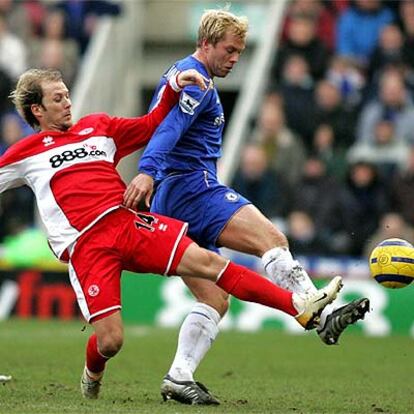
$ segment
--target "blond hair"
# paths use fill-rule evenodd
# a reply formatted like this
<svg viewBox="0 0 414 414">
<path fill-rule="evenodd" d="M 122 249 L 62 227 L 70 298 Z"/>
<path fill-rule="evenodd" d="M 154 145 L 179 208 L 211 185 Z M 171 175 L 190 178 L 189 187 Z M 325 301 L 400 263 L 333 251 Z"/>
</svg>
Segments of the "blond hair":
<svg viewBox="0 0 414 414">
<path fill-rule="evenodd" d="M 29 69 L 20 76 L 15 89 L 9 96 L 14 104 L 18 112 L 22 117 L 31 127 L 35 128 L 39 126 L 39 123 L 37 119 L 33 114 L 31 110 L 31 105 L 36 104 L 41 105 L 43 97 L 42 82 L 57 82 L 62 81 L 62 75 L 58 70 L 46 69 Z"/>
<path fill-rule="evenodd" d="M 224 38 L 228 31 L 244 40 L 246 39 L 248 28 L 248 19 L 244 16 L 237 16 L 225 9 L 218 9 L 220 10 L 211 9 L 204 12 L 201 18 L 198 31 L 197 47 L 201 46 L 203 40 L 205 40 L 213 45 L 215 45 Z"/>
</svg>

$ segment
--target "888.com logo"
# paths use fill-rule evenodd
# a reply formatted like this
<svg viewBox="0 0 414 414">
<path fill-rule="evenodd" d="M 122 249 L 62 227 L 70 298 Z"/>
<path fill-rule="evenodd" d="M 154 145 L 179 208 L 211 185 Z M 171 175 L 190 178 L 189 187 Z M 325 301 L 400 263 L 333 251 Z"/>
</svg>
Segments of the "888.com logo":
<svg viewBox="0 0 414 414">
<path fill-rule="evenodd" d="M 87 146 L 88 150 L 84 147 L 77 148 L 73 150 L 66 150 L 59 154 L 53 155 L 49 160 L 52 168 L 59 168 L 64 162 L 68 162 L 72 161 L 76 159 L 82 159 L 89 156 L 93 157 L 97 157 L 101 156 L 106 157 L 106 152 L 102 150 L 96 149 L 96 146 Z"/>
</svg>

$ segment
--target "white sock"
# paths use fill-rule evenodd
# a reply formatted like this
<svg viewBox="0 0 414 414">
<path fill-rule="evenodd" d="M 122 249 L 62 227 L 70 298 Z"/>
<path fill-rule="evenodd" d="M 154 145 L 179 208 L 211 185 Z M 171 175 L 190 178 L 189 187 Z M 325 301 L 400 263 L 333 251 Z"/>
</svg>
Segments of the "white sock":
<svg viewBox="0 0 414 414">
<path fill-rule="evenodd" d="M 219 331 L 218 324 L 221 318 L 219 313 L 213 308 L 206 304 L 198 302 L 194 306 L 183 322 L 180 329 L 176 354 L 174 360 L 168 373 L 172 377 L 177 380 L 184 381 L 193 381 L 193 375 L 199 364 L 211 346 Z"/>
<path fill-rule="evenodd" d="M 282 247 L 276 247 L 264 253 L 262 257 L 262 263 L 269 278 L 276 284 L 288 290 L 298 293 L 306 293 L 310 291 L 315 291 L 316 289 L 312 281 L 307 273 L 303 268 L 298 261 L 294 260 L 289 249 Z M 294 267 L 300 267 L 299 271 L 291 272 Z"/>
</svg>

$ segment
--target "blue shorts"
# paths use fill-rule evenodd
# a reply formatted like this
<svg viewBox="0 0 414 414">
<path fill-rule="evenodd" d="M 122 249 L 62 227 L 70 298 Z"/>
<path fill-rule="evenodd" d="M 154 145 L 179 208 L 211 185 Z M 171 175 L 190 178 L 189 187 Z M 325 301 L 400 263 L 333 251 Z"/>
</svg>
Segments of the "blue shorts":
<svg viewBox="0 0 414 414">
<path fill-rule="evenodd" d="M 214 251 L 218 251 L 217 240 L 225 225 L 238 210 L 251 202 L 230 188 L 220 184 L 214 177 L 209 177 L 207 171 L 197 171 L 189 173 L 171 175 L 164 179 L 158 187 L 154 196 L 151 206 L 151 211 L 181 220 L 189 224 L 188 235 L 201 246 Z"/>
</svg>

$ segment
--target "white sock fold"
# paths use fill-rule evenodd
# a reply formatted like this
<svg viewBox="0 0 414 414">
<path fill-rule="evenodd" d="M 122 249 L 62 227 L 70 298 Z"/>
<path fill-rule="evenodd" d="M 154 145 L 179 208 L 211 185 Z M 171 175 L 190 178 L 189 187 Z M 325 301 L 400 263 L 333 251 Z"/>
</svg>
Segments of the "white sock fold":
<svg viewBox="0 0 414 414">
<path fill-rule="evenodd" d="M 172 377 L 177 380 L 184 381 L 194 381 L 193 375 L 201 361 L 211 346 L 219 332 L 218 325 L 221 319 L 220 314 L 212 307 L 206 304 L 198 302 L 194 306 L 191 311 L 184 320 L 181 326 L 178 339 L 178 344 L 175 357 L 168 373 Z"/>
</svg>

